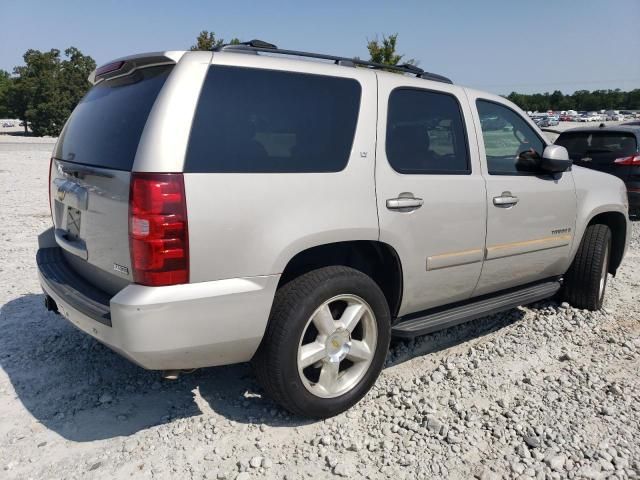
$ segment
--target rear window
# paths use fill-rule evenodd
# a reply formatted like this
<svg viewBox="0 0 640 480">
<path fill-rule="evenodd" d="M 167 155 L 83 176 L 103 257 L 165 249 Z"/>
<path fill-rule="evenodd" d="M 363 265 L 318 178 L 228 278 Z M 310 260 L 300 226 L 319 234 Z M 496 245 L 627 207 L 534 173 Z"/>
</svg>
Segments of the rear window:
<svg viewBox="0 0 640 480">
<path fill-rule="evenodd" d="M 185 164 L 185 172 L 246 172 L 259 173 L 282 172 L 336 172 L 344 169 L 349 159 L 358 117 L 361 91 L 360 84 L 352 79 L 270 70 L 220 66 L 210 67 L 202 90 L 191 133 Z"/>
<path fill-rule="evenodd" d="M 613 158 L 624 157 L 634 154 L 637 150 L 637 142 L 635 137 L 632 133 L 624 132 L 614 132 L 601 131 L 597 132 L 570 132 L 562 133 L 558 138 L 555 143 L 566 148 L 572 160 L 580 160 L 586 157 L 592 157 L 605 156 Z"/>
<path fill-rule="evenodd" d="M 84 164 L 119 170 L 131 170 L 141 135 L 154 102 L 172 68 L 172 65 L 139 69 L 125 77 L 102 82 L 94 86 L 75 108 L 59 139 L 54 156 L 59 159 Z"/>
</svg>

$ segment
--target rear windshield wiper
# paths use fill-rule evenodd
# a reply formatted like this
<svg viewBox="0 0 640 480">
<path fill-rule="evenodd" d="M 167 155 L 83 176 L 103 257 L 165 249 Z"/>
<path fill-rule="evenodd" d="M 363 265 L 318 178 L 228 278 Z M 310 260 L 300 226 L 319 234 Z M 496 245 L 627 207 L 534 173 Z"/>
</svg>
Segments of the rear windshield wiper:
<svg viewBox="0 0 640 480">
<path fill-rule="evenodd" d="M 583 153 L 614 153 L 614 151 L 609 149 L 605 149 L 601 148 L 603 149 L 588 149 Z"/>
</svg>

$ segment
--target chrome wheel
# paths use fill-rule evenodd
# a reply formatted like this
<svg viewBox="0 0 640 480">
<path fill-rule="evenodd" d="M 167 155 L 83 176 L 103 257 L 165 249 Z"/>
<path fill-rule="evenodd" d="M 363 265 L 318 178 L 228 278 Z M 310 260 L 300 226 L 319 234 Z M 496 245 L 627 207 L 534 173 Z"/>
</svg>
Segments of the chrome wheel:
<svg viewBox="0 0 640 480">
<path fill-rule="evenodd" d="M 360 297 L 353 295 L 338 295 L 328 300 L 315 310 L 304 328 L 298 349 L 297 360 L 298 371 L 305 388 L 314 395 L 323 398 L 334 398 L 351 390 L 365 375 L 373 359 L 376 350 L 378 333 L 376 319 L 370 306 Z"/>
</svg>

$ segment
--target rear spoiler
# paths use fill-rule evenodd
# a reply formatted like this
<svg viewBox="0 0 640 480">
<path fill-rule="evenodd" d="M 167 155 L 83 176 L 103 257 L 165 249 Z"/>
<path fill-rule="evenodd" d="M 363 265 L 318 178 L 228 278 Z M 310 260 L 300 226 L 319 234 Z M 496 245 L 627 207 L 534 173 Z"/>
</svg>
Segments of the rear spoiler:
<svg viewBox="0 0 640 480">
<path fill-rule="evenodd" d="M 152 52 L 133 55 L 116 59 L 95 69 L 88 77 L 88 81 L 93 85 L 97 84 L 104 80 L 127 76 L 137 69 L 155 66 L 176 64 L 186 52 L 184 51 L 167 51 L 163 52 Z"/>
</svg>

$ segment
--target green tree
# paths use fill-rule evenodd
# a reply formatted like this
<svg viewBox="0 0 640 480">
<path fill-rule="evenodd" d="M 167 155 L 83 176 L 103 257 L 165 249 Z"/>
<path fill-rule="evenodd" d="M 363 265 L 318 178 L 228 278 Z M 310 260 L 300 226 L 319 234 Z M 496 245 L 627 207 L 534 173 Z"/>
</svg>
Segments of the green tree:
<svg viewBox="0 0 640 480">
<path fill-rule="evenodd" d="M 92 58 L 84 55 L 76 48 L 71 47 L 65 51 L 66 60 L 61 60 L 58 48 L 46 52 L 30 49 L 23 56 L 25 65 L 14 67 L 14 76 L 7 94 L 7 102 L 10 113 L 25 122 L 25 132 L 28 124 L 35 135 L 58 135 L 66 120 L 77 103 L 90 87 L 87 76 L 96 66 Z"/>
<path fill-rule="evenodd" d="M 5 118 L 9 116 L 9 110 L 7 104 L 7 93 L 10 87 L 12 81 L 9 72 L 0 69 L 0 118 Z"/>
<path fill-rule="evenodd" d="M 373 62 L 386 65 L 398 65 L 405 56 L 396 52 L 397 41 L 398 33 L 388 36 L 382 35 L 382 39 L 381 43 L 377 37 L 373 40 L 368 41 L 367 48 L 370 55 L 370 61 Z M 415 64 L 415 60 L 411 59 L 402 63 Z"/>
<path fill-rule="evenodd" d="M 91 56 L 83 55 L 81 51 L 74 47 L 70 47 L 64 51 L 66 59 L 60 63 L 60 93 L 63 97 L 65 104 L 71 108 L 69 112 L 78 104 L 85 94 L 90 86 L 88 79 L 89 74 L 96 68 L 96 63 Z"/>
<path fill-rule="evenodd" d="M 190 47 L 190 51 L 195 51 L 199 50 L 208 51 L 221 46 L 225 44 L 224 39 L 220 38 L 216 38 L 215 32 L 212 31 L 202 30 L 196 39 L 196 43 Z M 240 40 L 234 37 L 229 43 L 232 44 L 240 44 Z"/>
</svg>

